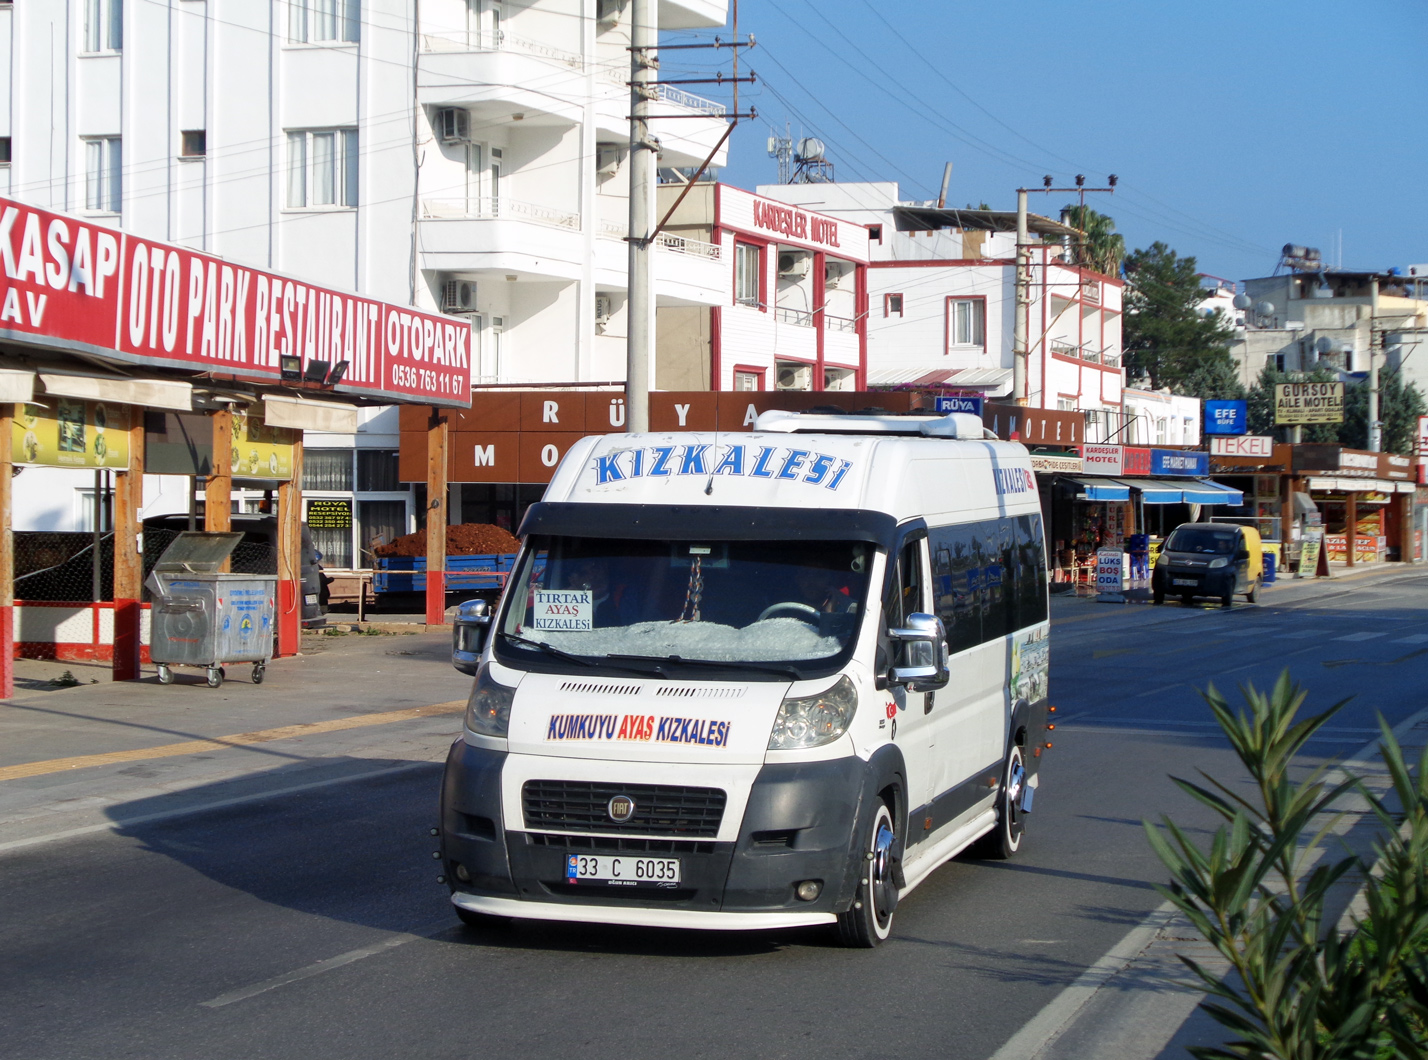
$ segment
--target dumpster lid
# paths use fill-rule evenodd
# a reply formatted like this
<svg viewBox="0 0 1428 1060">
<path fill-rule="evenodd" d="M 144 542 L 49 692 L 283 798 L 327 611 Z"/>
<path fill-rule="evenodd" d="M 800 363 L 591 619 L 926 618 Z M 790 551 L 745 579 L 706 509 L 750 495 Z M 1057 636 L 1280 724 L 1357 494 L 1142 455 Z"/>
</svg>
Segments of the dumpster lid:
<svg viewBox="0 0 1428 1060">
<path fill-rule="evenodd" d="M 242 538 L 242 533 L 235 532 L 181 531 L 165 550 L 153 569 L 157 573 L 217 573 Z"/>
</svg>

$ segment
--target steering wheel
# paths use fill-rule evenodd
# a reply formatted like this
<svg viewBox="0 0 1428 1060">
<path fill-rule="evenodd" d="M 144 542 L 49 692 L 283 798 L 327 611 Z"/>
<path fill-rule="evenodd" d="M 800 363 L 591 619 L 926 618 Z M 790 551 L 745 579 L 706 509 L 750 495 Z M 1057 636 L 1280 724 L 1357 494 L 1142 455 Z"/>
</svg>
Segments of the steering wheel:
<svg viewBox="0 0 1428 1060">
<path fill-rule="evenodd" d="M 811 606 L 797 601 L 786 601 L 773 604 L 763 610 L 759 615 L 757 621 L 762 621 L 782 613 L 787 613 L 790 617 L 794 617 L 817 624 L 819 620 L 820 611 Z"/>
</svg>

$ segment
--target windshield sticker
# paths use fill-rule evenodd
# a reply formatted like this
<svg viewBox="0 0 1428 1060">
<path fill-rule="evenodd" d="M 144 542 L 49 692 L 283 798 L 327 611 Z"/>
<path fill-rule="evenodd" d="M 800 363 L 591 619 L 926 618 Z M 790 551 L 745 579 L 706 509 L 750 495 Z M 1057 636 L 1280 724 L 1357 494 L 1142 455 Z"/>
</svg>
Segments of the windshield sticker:
<svg viewBox="0 0 1428 1060">
<path fill-rule="evenodd" d="M 851 467 L 853 461 L 804 449 L 734 444 L 721 446 L 718 454 L 711 452 L 717 448 L 709 443 L 620 450 L 593 458 L 597 485 L 645 477 L 669 477 L 722 475 L 801 482 L 837 491 Z"/>
<path fill-rule="evenodd" d="M 547 631 L 593 631 L 593 611 L 592 590 L 538 590 L 533 591 L 533 614 L 532 629 Z"/>
<path fill-rule="evenodd" d="M 723 747 L 729 745 L 731 721 L 644 715 L 588 714 L 557 714 L 550 717 L 545 740 L 550 741 L 626 741 L 653 742 Z"/>
</svg>

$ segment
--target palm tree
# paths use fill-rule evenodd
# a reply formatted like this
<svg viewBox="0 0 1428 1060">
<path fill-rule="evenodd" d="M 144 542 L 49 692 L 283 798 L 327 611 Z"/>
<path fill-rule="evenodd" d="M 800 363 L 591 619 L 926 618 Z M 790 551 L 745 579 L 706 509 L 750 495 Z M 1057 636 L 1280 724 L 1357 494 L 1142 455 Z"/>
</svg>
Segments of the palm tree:
<svg viewBox="0 0 1428 1060">
<path fill-rule="evenodd" d="M 1072 242 L 1069 259 L 1073 264 L 1084 266 L 1105 275 L 1118 276 L 1125 253 L 1124 238 L 1115 231 L 1115 222 L 1112 218 L 1083 205 L 1069 205 L 1062 210 L 1062 222 L 1083 232 L 1082 239 Z"/>
</svg>

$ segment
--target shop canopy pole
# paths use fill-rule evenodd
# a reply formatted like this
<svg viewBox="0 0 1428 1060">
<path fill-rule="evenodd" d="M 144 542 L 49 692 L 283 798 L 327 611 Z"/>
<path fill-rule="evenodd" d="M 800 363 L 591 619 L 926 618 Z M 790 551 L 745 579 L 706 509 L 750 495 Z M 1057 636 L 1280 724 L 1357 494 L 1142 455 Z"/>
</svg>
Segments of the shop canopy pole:
<svg viewBox="0 0 1428 1060">
<path fill-rule="evenodd" d="M 0 700 L 14 695 L 14 663 L 15 649 L 13 540 L 12 535 L 12 439 L 14 403 L 0 403 Z"/>
<path fill-rule="evenodd" d="M 114 490 L 113 593 L 113 626 L 112 679 L 116 681 L 138 680 L 141 675 L 142 580 L 143 566 L 139 545 L 140 517 L 143 501 L 144 463 L 144 418 L 140 408 L 132 408 L 128 436 L 129 467 L 116 473 Z"/>
<path fill-rule="evenodd" d="M 212 452 L 210 472 L 205 485 L 205 530 L 209 532 L 229 532 L 231 528 L 232 445 L 232 409 L 224 408 L 210 412 L 212 439 Z M 223 572 L 231 571 L 231 559 L 225 559 L 221 568 Z"/>
<path fill-rule="evenodd" d="M 426 623 L 430 626 L 443 626 L 445 622 L 445 584 L 447 512 L 446 501 L 448 482 L 448 420 L 444 412 L 433 408 L 428 425 L 427 438 L 427 498 L 426 527 L 427 531 L 425 583 L 426 587 Z"/>
<path fill-rule="evenodd" d="M 1345 532 L 1346 544 L 1347 566 L 1351 568 L 1355 566 L 1356 560 L 1355 556 L 1357 539 L 1357 493 L 1350 490 L 1347 494 L 1345 509 L 1346 513 L 1346 528 Z"/>
<path fill-rule="evenodd" d="M 278 483 L 278 547 L 277 651 L 275 657 L 293 656 L 299 653 L 303 604 L 302 505 L 301 483 L 303 459 L 303 436 L 301 431 L 293 431 L 291 479 Z"/>
</svg>

